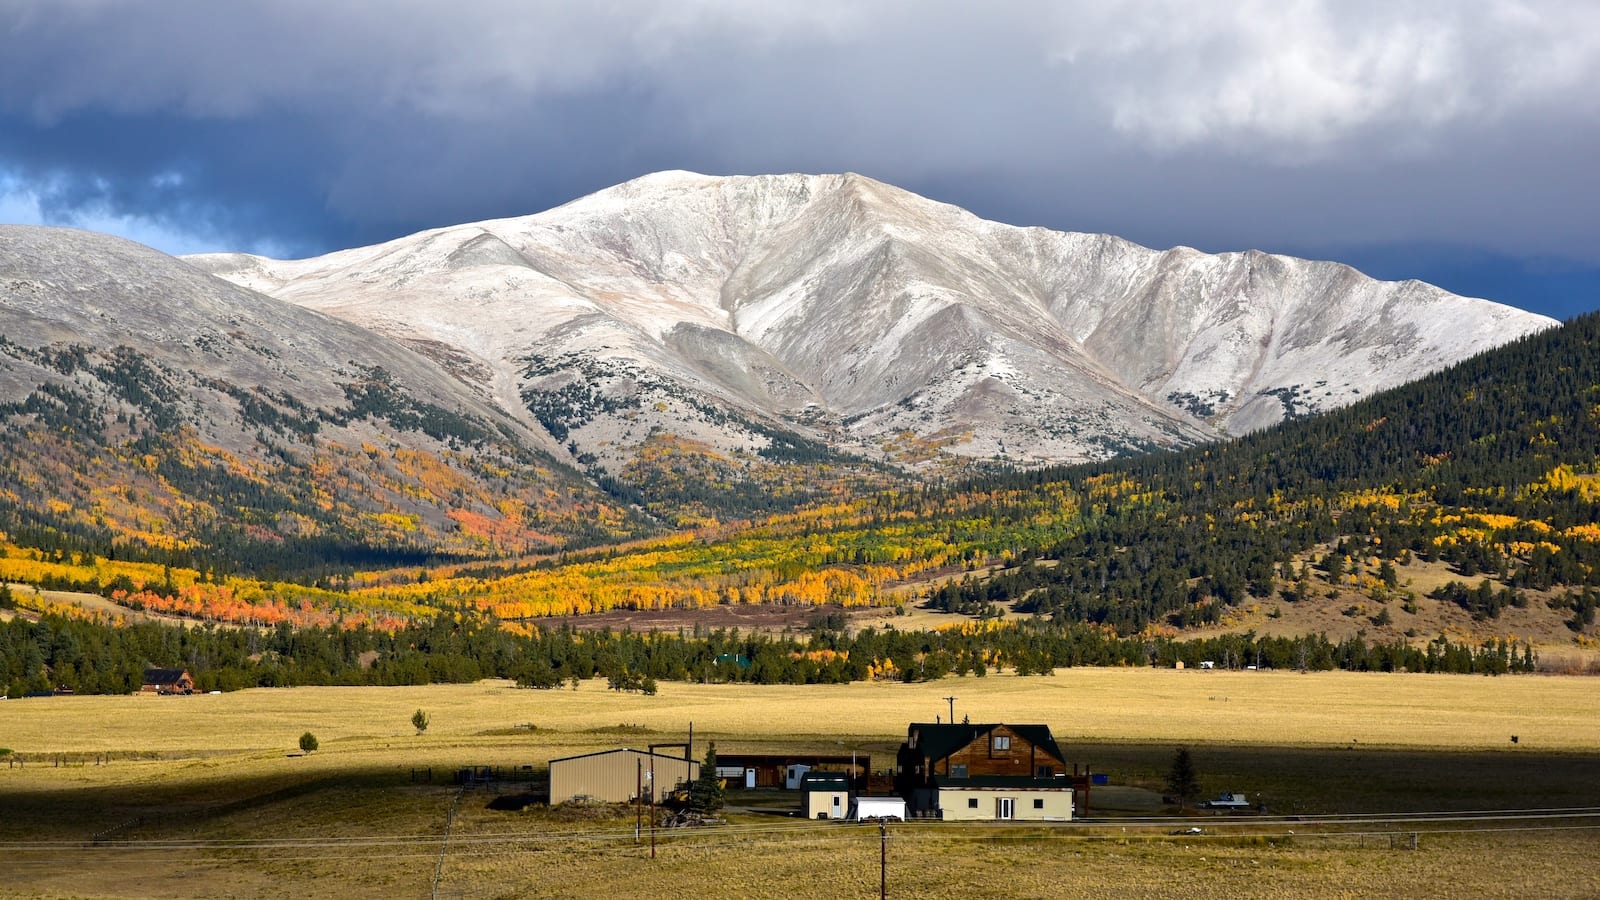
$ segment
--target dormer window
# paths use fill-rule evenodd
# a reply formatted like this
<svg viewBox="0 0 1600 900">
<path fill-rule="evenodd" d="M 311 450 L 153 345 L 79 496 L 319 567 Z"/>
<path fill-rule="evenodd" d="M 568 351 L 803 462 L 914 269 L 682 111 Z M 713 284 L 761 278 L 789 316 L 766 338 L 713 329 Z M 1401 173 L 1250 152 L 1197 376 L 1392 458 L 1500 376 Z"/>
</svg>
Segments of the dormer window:
<svg viewBox="0 0 1600 900">
<path fill-rule="evenodd" d="M 994 735 L 992 747 L 996 751 L 1009 751 L 1010 747 L 1010 737 L 1005 735 Z"/>
</svg>

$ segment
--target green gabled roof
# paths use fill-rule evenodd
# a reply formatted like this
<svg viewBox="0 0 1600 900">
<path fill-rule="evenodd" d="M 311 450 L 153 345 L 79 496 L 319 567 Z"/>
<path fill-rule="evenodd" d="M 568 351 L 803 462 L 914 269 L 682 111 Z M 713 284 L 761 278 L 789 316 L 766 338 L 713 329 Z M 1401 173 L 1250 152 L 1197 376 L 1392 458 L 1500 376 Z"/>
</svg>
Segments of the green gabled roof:
<svg viewBox="0 0 1600 900">
<path fill-rule="evenodd" d="M 799 784 L 799 791 L 836 791 L 841 790 L 848 791 L 850 787 L 850 779 L 845 775 L 838 773 L 808 771 L 802 775 Z"/>
<path fill-rule="evenodd" d="M 994 724 L 946 724 L 912 723 L 907 732 L 915 731 L 918 735 L 918 743 L 913 749 L 918 753 L 934 761 L 942 760 L 985 735 L 994 728 Z"/>
<path fill-rule="evenodd" d="M 1003 725 L 1038 748 L 1051 755 L 1064 765 L 1065 757 L 1051 734 L 1049 726 L 1040 724 L 1020 725 L 1001 723 L 977 724 L 945 724 L 913 723 L 908 730 L 914 729 L 919 731 L 919 744 L 914 750 L 933 761 L 944 759 Z"/>
<path fill-rule="evenodd" d="M 181 668 L 167 668 L 149 667 L 144 670 L 144 684 L 177 684 L 187 673 L 187 669 Z"/>
<path fill-rule="evenodd" d="M 1009 726 L 1014 732 L 1039 748 L 1049 753 L 1064 765 L 1066 760 L 1064 754 L 1054 739 L 1047 725 L 1037 724 L 1029 725 L 1013 725 Z"/>
<path fill-rule="evenodd" d="M 982 788 L 1045 789 L 1069 791 L 1073 789 L 1072 780 L 1065 778 L 1040 778 L 1022 775 L 979 775 L 981 776 L 963 777 L 935 776 L 933 780 L 936 787 L 943 789 Z"/>
</svg>

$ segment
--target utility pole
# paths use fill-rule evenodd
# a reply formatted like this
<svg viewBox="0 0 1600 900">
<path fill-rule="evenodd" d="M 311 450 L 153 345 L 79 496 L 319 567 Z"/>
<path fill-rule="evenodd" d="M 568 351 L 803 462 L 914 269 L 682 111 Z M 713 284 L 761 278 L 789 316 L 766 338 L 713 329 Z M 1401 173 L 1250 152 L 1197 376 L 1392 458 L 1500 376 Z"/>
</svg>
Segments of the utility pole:
<svg viewBox="0 0 1600 900">
<path fill-rule="evenodd" d="M 653 861 L 656 857 L 655 841 L 656 837 L 655 783 L 654 778 L 654 756 L 652 753 L 649 777 L 650 799 L 650 857 Z"/>
<path fill-rule="evenodd" d="M 886 900 L 887 894 L 887 821 L 880 819 L 880 900 Z"/>
<path fill-rule="evenodd" d="M 643 786 L 642 761 L 636 757 L 636 815 L 635 846 L 642 841 L 642 818 Z"/>
<path fill-rule="evenodd" d="M 945 699 L 949 702 L 950 720 L 949 720 L 951 724 L 955 724 L 953 709 L 953 705 L 957 697 L 951 696 L 941 699 Z"/>
</svg>

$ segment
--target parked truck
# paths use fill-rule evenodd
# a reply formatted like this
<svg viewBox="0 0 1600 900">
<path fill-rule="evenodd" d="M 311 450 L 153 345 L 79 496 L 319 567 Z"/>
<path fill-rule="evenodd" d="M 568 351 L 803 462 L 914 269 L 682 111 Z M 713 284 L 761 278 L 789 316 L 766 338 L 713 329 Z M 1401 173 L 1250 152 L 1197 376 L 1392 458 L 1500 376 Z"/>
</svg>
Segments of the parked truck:
<svg viewBox="0 0 1600 900">
<path fill-rule="evenodd" d="M 1226 810 L 1249 810 L 1254 806 L 1243 792 L 1226 792 L 1213 799 L 1202 801 L 1198 806 L 1203 809 Z"/>
</svg>

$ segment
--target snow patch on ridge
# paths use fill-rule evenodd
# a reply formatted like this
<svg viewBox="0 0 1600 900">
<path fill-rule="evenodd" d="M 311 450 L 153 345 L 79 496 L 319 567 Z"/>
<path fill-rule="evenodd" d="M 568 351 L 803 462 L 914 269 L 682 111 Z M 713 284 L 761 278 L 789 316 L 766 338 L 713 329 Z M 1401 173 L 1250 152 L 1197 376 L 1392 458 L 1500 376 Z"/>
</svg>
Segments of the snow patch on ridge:
<svg viewBox="0 0 1600 900">
<path fill-rule="evenodd" d="M 595 389 L 628 400 L 627 412 L 601 410 L 572 434 L 575 446 L 621 463 L 631 442 L 651 426 L 733 450 L 765 441 L 736 422 L 764 422 L 871 455 L 904 444 L 907 432 L 947 453 L 1036 463 L 1079 460 L 1202 441 L 1345 404 L 1555 323 L 1549 319 L 1413 282 L 1377 282 L 1345 266 L 1254 252 L 1208 255 L 1187 247 L 1158 252 L 1111 236 L 1013 228 L 857 175 L 706 176 L 686 171 L 651 174 L 536 215 L 444 228 L 309 260 L 279 261 L 234 254 L 193 257 L 190 262 L 237 283 L 397 336 L 444 342 L 481 362 L 502 402 L 527 388 L 520 375 L 530 357 L 590 359 L 636 375 L 608 378 Z"/>
</svg>

